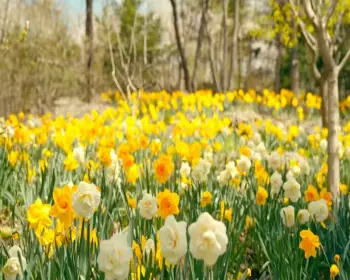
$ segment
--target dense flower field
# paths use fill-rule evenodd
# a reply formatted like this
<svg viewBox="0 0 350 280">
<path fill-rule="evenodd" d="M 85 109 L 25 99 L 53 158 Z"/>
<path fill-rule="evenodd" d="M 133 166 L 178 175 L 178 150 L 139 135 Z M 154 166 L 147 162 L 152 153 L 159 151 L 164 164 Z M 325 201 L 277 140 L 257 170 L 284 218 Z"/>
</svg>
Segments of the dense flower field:
<svg viewBox="0 0 350 280">
<path fill-rule="evenodd" d="M 81 118 L 66 117 L 11 115 L 0 124 L 0 265 L 3 279 L 265 279 L 350 279 L 350 225 L 348 189 L 350 185 L 350 121 L 342 123 L 339 141 L 339 153 L 341 160 L 341 175 L 340 196 L 336 200 L 327 189 L 327 130 L 316 126 L 304 128 L 304 120 L 316 117 L 322 101 L 317 95 L 308 94 L 298 99 L 288 90 L 277 94 L 266 91 L 261 94 L 243 91 L 215 94 L 203 91 L 194 94 L 174 93 L 154 93 L 132 94 L 133 105 L 129 106 L 118 94 L 104 92 L 103 97 L 111 102 L 111 107 L 102 113 L 93 112 Z M 245 122 L 235 118 L 239 106 L 252 106 L 254 110 L 273 114 L 275 118 L 286 111 L 294 121 L 289 125 L 263 117 Z M 341 106 L 347 110 L 346 99 Z"/>
</svg>

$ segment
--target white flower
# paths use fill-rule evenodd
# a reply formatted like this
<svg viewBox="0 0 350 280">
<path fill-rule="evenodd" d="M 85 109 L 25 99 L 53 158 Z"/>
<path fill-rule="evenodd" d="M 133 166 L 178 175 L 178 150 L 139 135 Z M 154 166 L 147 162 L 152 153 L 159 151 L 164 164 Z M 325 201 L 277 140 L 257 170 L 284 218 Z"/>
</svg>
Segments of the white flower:
<svg viewBox="0 0 350 280">
<path fill-rule="evenodd" d="M 281 185 L 282 187 L 283 182 L 281 174 L 277 171 L 275 171 L 270 178 L 271 190 L 271 194 L 272 196 L 277 195 L 280 191 Z"/>
<path fill-rule="evenodd" d="M 256 151 L 260 153 L 261 154 L 265 155 L 266 153 L 266 148 L 263 142 L 262 142 L 256 147 Z"/>
<path fill-rule="evenodd" d="M 300 159 L 299 165 L 300 163 L 300 170 L 301 172 L 299 173 L 306 175 L 308 175 L 310 171 L 310 167 L 308 162 L 304 157 L 301 161 Z"/>
<path fill-rule="evenodd" d="M 204 157 L 203 158 L 208 161 L 211 162 L 213 161 L 213 153 L 209 151 L 208 151 L 204 153 Z"/>
<path fill-rule="evenodd" d="M 283 158 L 279 153 L 275 151 L 269 156 L 268 161 L 268 165 L 271 169 L 275 170 L 279 168 L 284 162 Z"/>
<path fill-rule="evenodd" d="M 328 145 L 328 141 L 326 139 L 322 139 L 320 142 L 320 147 L 322 151 L 326 152 L 327 150 Z"/>
<path fill-rule="evenodd" d="M 27 120 L 27 123 L 28 127 L 33 128 L 35 127 L 35 123 L 32 119 L 28 119 L 30 120 Z"/>
<path fill-rule="evenodd" d="M 192 177 L 195 182 L 203 182 L 207 180 L 207 177 L 210 171 L 211 165 L 212 164 L 208 161 L 204 159 L 200 159 L 198 163 L 193 169 L 192 173 Z"/>
<path fill-rule="evenodd" d="M 218 181 L 220 186 L 224 186 L 229 184 L 229 180 L 231 179 L 231 174 L 226 170 L 223 171 L 222 170 L 217 178 Z"/>
<path fill-rule="evenodd" d="M 112 161 L 110 165 L 106 168 L 107 178 L 109 182 L 116 182 L 119 187 L 121 182 L 120 176 L 120 173 L 121 169 L 119 160 L 117 157 L 117 156 L 113 150 L 111 153 L 111 157 Z"/>
<path fill-rule="evenodd" d="M 253 160 L 256 161 L 261 161 L 262 159 L 262 158 L 261 154 L 257 152 L 253 152 L 252 157 Z"/>
<path fill-rule="evenodd" d="M 197 221 L 189 226 L 188 230 L 190 238 L 190 251 L 195 259 L 202 259 L 206 265 L 211 266 L 215 264 L 219 256 L 225 253 L 228 242 L 228 238 L 226 232 L 226 226 L 221 222 L 214 219 L 209 213 L 205 212 L 200 215 Z"/>
<path fill-rule="evenodd" d="M 294 226 L 295 222 L 295 210 L 293 206 L 289 206 L 281 209 L 280 214 L 284 225 L 289 228 L 290 227 Z"/>
<path fill-rule="evenodd" d="M 300 175 L 301 171 L 300 167 L 297 165 L 296 165 L 292 167 L 291 170 L 292 173 L 294 177 L 298 177 Z"/>
<path fill-rule="evenodd" d="M 288 180 L 292 180 L 295 179 L 293 174 L 291 170 L 289 170 L 286 175 L 286 179 Z"/>
<path fill-rule="evenodd" d="M 127 121 L 123 121 L 121 124 L 120 128 L 124 131 L 126 131 L 126 130 L 128 126 L 126 122 Z"/>
<path fill-rule="evenodd" d="M 158 208 L 156 198 L 151 195 L 151 194 L 146 193 L 142 196 L 144 197 L 139 201 L 138 206 L 140 213 L 140 215 L 144 218 L 149 220 L 156 216 Z"/>
<path fill-rule="evenodd" d="M 9 138 L 13 138 L 15 133 L 15 131 L 13 127 L 11 126 L 7 126 L 6 129 L 6 136 Z"/>
<path fill-rule="evenodd" d="M 305 209 L 301 209 L 301 211 L 300 209 L 297 215 L 298 222 L 302 225 L 306 223 L 310 220 L 310 215 L 309 211 Z"/>
<path fill-rule="evenodd" d="M 114 150 L 111 150 L 110 155 L 112 163 L 112 164 L 116 162 L 117 160 L 118 162 L 118 158 L 117 155 Z"/>
<path fill-rule="evenodd" d="M 308 210 L 313 218 L 318 222 L 321 222 L 327 219 L 329 211 L 328 210 L 328 206 L 326 200 L 322 199 L 319 199 L 321 200 L 310 202 L 310 203 L 308 207 Z"/>
<path fill-rule="evenodd" d="M 261 137 L 260 133 L 256 132 L 257 133 L 254 133 L 253 139 L 255 143 L 260 143 L 261 141 Z"/>
<path fill-rule="evenodd" d="M 182 177 L 189 177 L 191 170 L 191 168 L 188 162 L 182 162 L 180 170 L 180 173 Z"/>
<path fill-rule="evenodd" d="M 221 131 L 223 134 L 223 135 L 227 137 L 228 136 L 231 134 L 231 129 L 229 127 L 225 126 L 226 127 L 223 127 Z"/>
<path fill-rule="evenodd" d="M 251 166 L 251 162 L 248 157 L 247 157 L 243 155 L 242 154 L 239 160 L 237 166 L 238 164 L 239 170 L 242 172 L 246 172 L 246 174 L 249 170 Z"/>
<path fill-rule="evenodd" d="M 181 189 L 182 192 L 188 189 L 188 185 L 184 182 L 182 181 L 180 185 Z"/>
<path fill-rule="evenodd" d="M 289 178 L 288 181 L 283 184 L 283 188 L 285 192 L 285 196 L 291 200 L 292 202 L 296 202 L 301 196 L 300 188 L 300 184 L 293 178 Z"/>
<path fill-rule="evenodd" d="M 19 279 L 23 279 L 23 276 L 19 260 L 17 257 L 10 257 L 7 261 L 3 269 L 4 277 L 5 275 L 5 280 L 16 280 L 17 274 L 19 277 Z"/>
<path fill-rule="evenodd" d="M 249 149 L 250 153 L 251 151 L 255 146 L 254 142 L 250 140 L 247 142 L 247 146 L 251 149 Z"/>
<path fill-rule="evenodd" d="M 186 254 L 187 250 L 187 244 L 186 229 L 187 225 L 185 221 L 177 222 L 173 215 L 171 215 L 166 218 L 164 226 L 159 230 L 160 236 L 161 251 L 166 260 L 168 260 L 171 264 L 175 264 Z"/>
<path fill-rule="evenodd" d="M 83 164 L 85 161 L 85 149 L 83 147 L 79 145 L 79 146 L 74 148 L 73 151 L 73 156 L 75 160 L 76 160 L 81 164 Z"/>
<path fill-rule="evenodd" d="M 21 265 L 21 261 L 22 263 L 23 271 L 25 271 L 27 266 L 27 263 L 25 258 L 23 257 L 21 249 L 17 246 L 15 245 L 8 250 L 9 257 L 10 257 L 7 261 L 2 271 L 6 280 L 16 280 L 18 274 L 19 279 L 23 279 L 23 275 Z M 19 253 L 21 260 L 19 260 L 18 255 Z"/>
<path fill-rule="evenodd" d="M 235 178 L 237 176 L 238 172 L 234 161 L 231 161 L 227 163 L 226 166 L 226 171 L 230 173 L 229 174 L 231 175 L 231 178 Z"/>
<path fill-rule="evenodd" d="M 155 243 L 153 239 L 148 239 L 145 244 L 144 252 L 143 253 L 147 255 L 151 254 L 152 252 L 154 255 L 155 249 Z"/>
<path fill-rule="evenodd" d="M 87 183 L 85 182 L 80 182 L 78 186 L 77 191 L 73 193 L 72 200 L 73 208 L 76 214 L 85 218 L 86 219 L 90 219 L 95 211 L 98 207 L 101 199 L 101 194 L 99 190 L 97 189 L 96 185 Z"/>
<path fill-rule="evenodd" d="M 128 278 L 129 272 L 129 263 L 132 258 L 132 250 L 127 241 L 127 232 L 123 232 L 115 235 L 110 239 L 101 241 L 100 246 L 100 251 L 97 259 L 98 265 L 100 270 L 105 273 L 105 280 L 123 280 Z"/>
</svg>

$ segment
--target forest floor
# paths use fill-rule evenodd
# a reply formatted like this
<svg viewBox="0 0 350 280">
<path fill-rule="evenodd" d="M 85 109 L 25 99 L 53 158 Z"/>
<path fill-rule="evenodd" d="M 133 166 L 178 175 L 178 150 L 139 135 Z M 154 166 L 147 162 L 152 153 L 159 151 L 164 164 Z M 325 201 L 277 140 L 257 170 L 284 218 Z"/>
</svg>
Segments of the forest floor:
<svg viewBox="0 0 350 280">
<path fill-rule="evenodd" d="M 55 116 L 63 115 L 64 116 L 70 115 L 73 117 L 81 118 L 86 114 L 90 114 L 94 110 L 101 113 L 111 106 L 113 106 L 99 96 L 95 96 L 89 104 L 76 97 L 63 97 L 57 100 L 56 101 L 51 113 Z M 275 123 L 282 126 L 297 125 L 301 127 L 294 113 L 286 113 L 275 115 L 271 114 L 271 112 L 258 112 L 250 105 L 243 105 L 243 104 L 234 107 L 231 111 L 225 113 L 234 123 L 241 122 L 252 123 L 257 119 L 265 120 L 269 119 Z M 302 128 L 307 132 L 311 133 L 316 125 L 321 125 L 320 118 L 311 117 L 313 118 L 306 118 L 302 124 Z"/>
<path fill-rule="evenodd" d="M 101 113 L 112 105 L 109 104 L 100 97 L 96 95 L 90 103 L 85 102 L 80 99 L 76 97 L 63 97 L 56 100 L 54 107 L 52 111 L 53 115 L 56 116 L 62 115 L 65 116 L 69 114 L 74 117 L 80 118 L 87 114 L 91 113 L 92 110 L 96 110 L 97 112 Z"/>
</svg>

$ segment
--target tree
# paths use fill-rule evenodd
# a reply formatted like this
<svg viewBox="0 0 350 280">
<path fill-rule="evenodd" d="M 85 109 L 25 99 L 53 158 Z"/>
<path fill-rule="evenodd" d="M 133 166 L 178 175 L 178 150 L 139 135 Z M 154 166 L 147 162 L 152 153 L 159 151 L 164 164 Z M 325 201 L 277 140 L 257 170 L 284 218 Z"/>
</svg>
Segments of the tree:
<svg viewBox="0 0 350 280">
<path fill-rule="evenodd" d="M 86 0 L 86 23 L 85 27 L 86 27 L 85 31 L 86 39 L 85 49 L 86 63 L 86 83 L 87 87 L 86 92 L 86 98 L 85 96 L 86 101 L 90 102 L 92 98 L 93 90 L 93 0 Z"/>
<path fill-rule="evenodd" d="M 0 41 L 0 43 L 1 45 L 4 39 L 7 25 L 7 20 L 9 11 L 9 7 L 10 1 L 8 0 L 6 0 L 6 2 L 5 6 L 4 11 L 1 28 Z"/>
<path fill-rule="evenodd" d="M 295 42 L 294 46 L 292 47 L 291 54 L 291 88 L 294 93 L 298 97 L 300 93 L 300 73 L 299 52 L 299 47 L 298 32 L 298 28 L 296 23 L 293 19 L 292 26 L 293 31 L 292 36 L 293 36 L 292 41 Z"/>
<path fill-rule="evenodd" d="M 225 91 L 228 89 L 228 81 L 227 83 L 228 76 L 227 65 L 228 45 L 228 28 L 227 24 L 228 10 L 228 0 L 222 0 L 222 11 L 223 19 L 222 17 L 223 37 L 223 42 L 222 59 L 221 78 L 222 90 Z"/>
<path fill-rule="evenodd" d="M 157 17 L 144 6 L 145 1 L 137 0 L 125 0 L 120 3 L 108 1 L 104 7 L 101 16 L 97 17 L 98 42 L 99 46 L 96 50 L 96 55 L 99 55 L 99 61 L 102 61 L 101 65 L 105 86 L 112 87 L 116 87 L 119 93 L 124 97 L 126 101 L 131 103 L 131 93 L 136 92 L 141 93 L 140 89 L 151 90 L 157 90 L 161 89 L 162 74 L 162 68 L 168 58 L 163 52 L 160 44 L 162 31 L 160 19 Z"/>
<path fill-rule="evenodd" d="M 205 28 L 206 16 L 209 6 L 209 0 L 203 0 L 202 11 L 200 22 L 200 25 L 197 38 L 197 44 L 194 63 L 193 69 L 192 78 L 191 82 L 193 91 L 194 89 L 195 91 L 197 87 L 196 82 L 196 76 L 199 62 L 199 58 L 201 53 L 201 49 L 204 35 Z"/>
<path fill-rule="evenodd" d="M 176 0 L 170 0 L 172 8 L 173 18 L 173 24 L 175 32 L 176 42 L 178 50 L 181 60 L 181 64 L 183 71 L 186 90 L 190 93 L 192 89 L 190 80 L 190 76 L 188 68 L 188 64 L 187 59 L 185 54 L 185 50 L 182 43 L 179 27 L 178 13 Z"/>
<path fill-rule="evenodd" d="M 340 38 L 338 38 L 340 25 L 342 24 L 344 14 L 348 13 L 344 1 L 336 0 L 329 1 L 329 5 L 326 1 L 318 1 L 316 5 L 313 0 L 304 0 L 302 6 L 297 6 L 294 0 L 289 0 L 295 15 L 298 19 L 299 25 L 308 45 L 316 58 L 320 55 L 323 65 L 322 69 L 314 69 L 320 72 L 322 79 L 327 80 L 328 126 L 328 189 L 332 191 L 333 196 L 336 198 L 339 192 L 340 174 L 340 165 L 338 151 L 339 104 L 339 94 L 338 81 L 339 73 L 345 65 L 350 56 L 350 47 L 340 61 L 338 61 L 339 47 L 338 43 Z M 303 12 L 306 18 L 307 22 L 299 15 L 299 9 Z M 311 24 L 313 32 L 307 28 L 307 23 Z"/>
<path fill-rule="evenodd" d="M 0 42 L 0 54 L 1 58 L 0 69 L 0 82 L 1 86 L 0 99 L 0 115 L 5 116 L 9 114 L 21 111 L 42 114 L 49 111 L 53 111 L 57 99 L 68 96 L 77 96 L 81 93 L 85 94 L 85 82 L 82 89 L 81 77 L 85 78 L 85 68 L 81 61 L 82 50 L 79 43 L 72 36 L 69 23 L 69 17 L 63 13 L 64 9 L 62 2 L 54 1 L 27 1 L 11 0 L 6 22 L 6 28 L 2 45 Z M 0 14 L 5 11 L 0 8 Z M 0 1 L 5 5 L 7 1 Z M 0 25 L 4 21 L 0 20 Z"/>
<path fill-rule="evenodd" d="M 253 37 L 261 39 L 262 38 L 272 43 L 276 49 L 276 56 L 274 68 L 274 83 L 273 85 L 275 92 L 279 92 L 281 88 L 285 87 L 292 88 L 298 95 L 300 82 L 299 67 L 299 51 L 298 46 L 299 40 L 297 27 L 294 23 L 295 19 L 287 0 L 270 0 L 268 6 L 270 10 L 262 14 L 258 22 L 258 27 L 253 30 L 252 35 Z M 287 67 L 285 64 L 287 61 Z"/>
<path fill-rule="evenodd" d="M 237 87 L 236 86 L 235 80 L 236 78 L 236 69 L 238 66 L 238 60 L 239 62 L 238 55 L 238 36 L 240 25 L 240 0 L 235 0 L 234 3 L 234 23 L 232 39 L 232 45 L 231 62 L 229 76 L 229 80 L 228 89 Z"/>
</svg>

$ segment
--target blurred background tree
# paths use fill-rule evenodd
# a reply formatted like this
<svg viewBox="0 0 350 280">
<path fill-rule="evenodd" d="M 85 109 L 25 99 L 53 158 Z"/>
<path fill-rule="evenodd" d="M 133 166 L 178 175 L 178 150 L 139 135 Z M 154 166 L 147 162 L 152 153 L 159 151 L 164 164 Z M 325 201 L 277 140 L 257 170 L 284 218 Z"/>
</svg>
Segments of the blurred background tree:
<svg viewBox="0 0 350 280">
<path fill-rule="evenodd" d="M 157 88 L 157 81 L 160 73 L 157 73 L 157 60 L 162 56 L 161 43 L 162 30 L 160 19 L 154 15 L 154 13 L 148 11 L 141 0 L 126 0 L 119 4 L 114 2 L 105 6 L 101 16 L 96 17 L 98 22 L 97 31 L 99 37 L 100 53 L 99 62 L 101 66 L 100 70 L 104 78 L 102 81 L 105 87 L 116 87 L 115 80 L 117 78 L 119 90 L 125 92 L 142 88 L 150 89 Z M 113 62 L 115 67 L 114 79 L 111 79 L 113 70 Z"/>
<path fill-rule="evenodd" d="M 59 6 L 53 1 L 11 1 L 7 16 L 3 15 L 7 19 L 3 29 L 0 51 L 1 56 L 0 71 L 0 110 L 2 114 L 16 110 L 31 111 L 35 108 L 40 112 L 48 111 L 55 99 L 61 96 L 75 96 L 80 90 L 82 69 L 80 69 L 81 49 L 77 41 L 71 36 L 69 24 L 65 20 L 63 13 Z"/>
<path fill-rule="evenodd" d="M 311 70 L 314 59 L 303 37 L 287 0 L 194 0 L 73 0 L 81 5 L 80 13 L 71 9 L 72 0 L 0 0 L 0 53 L 2 59 L 0 63 L 0 116 L 19 111 L 44 112 L 52 110 L 57 99 L 64 97 L 75 97 L 93 102 L 101 91 L 117 90 L 125 94 L 142 89 L 149 91 L 165 89 L 169 91 L 206 88 L 222 91 L 238 88 L 262 90 L 268 88 L 278 91 L 282 88 L 291 89 L 302 96 L 309 91 L 320 92 L 320 87 Z M 339 97 L 344 100 L 350 89 L 349 73 L 350 66 L 346 64 L 339 76 Z M 88 37 L 85 13 L 88 1 L 99 6 L 92 14 L 91 27 L 93 45 L 89 45 L 88 52 L 85 44 Z M 349 26 L 345 16 L 337 26 L 338 38 L 346 43 Z M 176 6 L 178 33 L 176 37 L 173 18 L 173 2 Z M 341 57 L 347 52 L 346 47 L 341 47 L 338 52 Z M 179 41 L 184 54 L 182 59 L 178 47 Z M 337 11 L 338 15 L 347 7 L 343 6 Z M 185 80 L 184 61 L 188 68 Z M 89 58 L 88 53 L 93 53 L 93 59 Z M 322 60 L 316 60 L 320 68 Z"/>
</svg>

